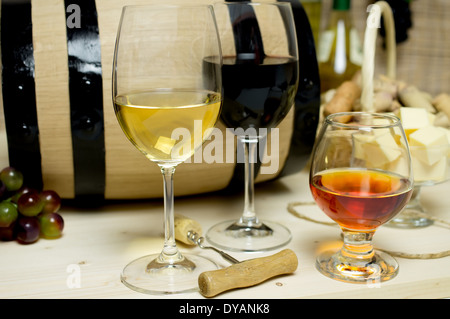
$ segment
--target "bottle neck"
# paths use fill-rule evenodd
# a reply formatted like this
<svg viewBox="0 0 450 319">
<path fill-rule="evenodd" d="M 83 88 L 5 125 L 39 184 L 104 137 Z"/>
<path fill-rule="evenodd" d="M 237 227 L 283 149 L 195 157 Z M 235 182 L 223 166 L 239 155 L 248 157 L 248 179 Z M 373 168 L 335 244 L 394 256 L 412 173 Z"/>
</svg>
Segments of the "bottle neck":
<svg viewBox="0 0 450 319">
<path fill-rule="evenodd" d="M 329 29 L 331 27 L 335 28 L 338 22 L 339 21 L 343 21 L 345 26 L 350 29 L 352 26 L 353 28 L 353 22 L 349 11 L 341 10 L 333 10 L 330 15 L 328 25 Z"/>
<path fill-rule="evenodd" d="M 351 6 L 350 0 L 333 0 L 333 6 L 330 14 L 329 21 L 329 26 L 334 27 L 337 23 L 339 21 L 343 21 L 346 26 L 347 27 L 351 28 L 352 24 L 352 19 L 350 13 L 350 4 Z"/>
<path fill-rule="evenodd" d="M 350 0 L 334 0 L 333 3 L 333 10 L 336 11 L 349 11 L 350 9 L 350 4 L 351 6 Z"/>
</svg>

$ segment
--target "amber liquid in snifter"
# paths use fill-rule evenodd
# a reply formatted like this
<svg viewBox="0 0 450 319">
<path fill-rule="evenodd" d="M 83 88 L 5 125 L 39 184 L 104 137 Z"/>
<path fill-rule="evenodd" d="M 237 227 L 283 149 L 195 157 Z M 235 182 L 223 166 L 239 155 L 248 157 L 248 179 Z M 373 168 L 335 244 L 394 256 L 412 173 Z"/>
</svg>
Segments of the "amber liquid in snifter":
<svg viewBox="0 0 450 319">
<path fill-rule="evenodd" d="M 372 238 L 378 227 L 386 223 L 398 214 L 407 204 L 412 194 L 413 182 L 410 157 L 404 132 L 398 119 L 392 116 L 364 113 L 342 113 L 329 116 L 324 123 L 318 136 L 313 154 L 309 181 L 311 193 L 319 208 L 340 226 L 343 234 L 343 246 L 338 250 L 331 250 L 319 253 L 316 260 L 316 268 L 326 276 L 340 281 L 358 283 L 382 282 L 394 278 L 398 272 L 398 264 L 393 257 L 383 252 L 374 250 L 372 242 Z M 380 163 L 373 165 L 374 160 Z M 395 163 L 402 163 L 397 167 Z"/>
<path fill-rule="evenodd" d="M 321 209 L 331 218 L 337 222 L 340 226 L 348 229 L 364 231 L 368 230 L 372 230 L 385 223 L 398 214 L 408 201 L 411 194 L 411 185 L 408 180 L 392 173 L 377 170 L 363 169 L 333 169 L 316 174 L 313 178 L 310 186 L 314 198 Z"/>
</svg>

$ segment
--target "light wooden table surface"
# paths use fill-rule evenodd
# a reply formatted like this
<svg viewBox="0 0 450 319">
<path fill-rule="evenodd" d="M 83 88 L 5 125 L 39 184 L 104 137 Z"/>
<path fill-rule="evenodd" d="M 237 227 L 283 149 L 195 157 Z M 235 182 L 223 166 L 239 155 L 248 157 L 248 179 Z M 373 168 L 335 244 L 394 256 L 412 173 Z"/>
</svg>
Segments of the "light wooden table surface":
<svg viewBox="0 0 450 319">
<path fill-rule="evenodd" d="M 163 206 L 161 200 L 144 201 L 112 204 L 96 209 L 84 210 L 67 206 L 62 208 L 61 213 L 65 220 L 64 236 L 56 240 L 41 239 L 36 243 L 29 245 L 21 245 L 15 242 L 0 242 L 0 298 L 172 298 L 203 299 L 199 292 L 162 296 L 150 296 L 130 290 L 120 282 L 120 272 L 127 263 L 138 257 L 160 251 L 163 243 Z M 340 241 L 340 232 L 338 228 L 318 224 L 300 219 L 287 211 L 287 203 L 312 200 L 307 181 L 307 175 L 304 171 L 294 175 L 286 176 L 276 181 L 256 186 L 256 206 L 259 217 L 275 220 L 288 226 L 294 237 L 286 247 L 295 251 L 300 265 L 294 274 L 271 279 L 257 286 L 226 292 L 214 298 L 239 299 L 294 298 L 450 298 L 450 257 L 430 260 L 421 260 L 397 258 L 400 265 L 400 273 L 393 280 L 374 286 L 342 283 L 325 277 L 314 268 L 315 255 L 321 246 Z M 397 229 L 381 226 L 374 238 L 374 246 L 394 251 L 402 251 L 408 253 L 432 253 L 450 249 L 450 228 L 434 225 L 423 229 Z M 195 219 L 202 224 L 204 231 L 217 222 L 239 217 L 243 206 L 243 196 L 211 194 L 175 199 L 175 211 Z M 450 220 L 450 182 L 422 189 L 422 204 L 435 216 Z M 228 263 L 212 251 L 184 245 L 179 245 L 181 251 L 203 255 L 215 260 L 221 266 L 226 267 Z M 328 219 L 315 205 L 296 208 L 316 219 Z M 262 253 L 230 253 L 240 260 L 273 254 L 279 250 Z"/>
</svg>

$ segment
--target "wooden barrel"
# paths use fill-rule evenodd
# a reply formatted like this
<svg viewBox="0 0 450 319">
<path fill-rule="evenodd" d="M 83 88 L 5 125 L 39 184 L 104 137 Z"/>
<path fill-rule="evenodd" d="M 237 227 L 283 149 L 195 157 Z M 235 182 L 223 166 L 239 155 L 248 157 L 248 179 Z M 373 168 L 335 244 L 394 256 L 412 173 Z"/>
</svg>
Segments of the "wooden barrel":
<svg viewBox="0 0 450 319">
<path fill-rule="evenodd" d="M 1 23 L 2 87 L 0 101 L 0 167 L 13 166 L 23 171 L 29 185 L 39 188 L 54 189 L 64 198 L 81 200 L 150 198 L 162 196 L 162 178 L 158 167 L 146 159 L 126 138 L 117 122 L 112 105 L 111 88 L 112 63 L 116 34 L 123 5 L 152 3 L 157 1 L 145 0 L 33 0 L 13 1 L 3 0 L 1 8 Z M 299 42 L 311 47 L 307 50 L 300 48 L 300 87 L 295 106 L 279 126 L 279 147 L 278 160 L 280 169 L 270 174 L 258 174 L 257 182 L 269 180 L 296 169 L 301 169 L 304 163 L 299 162 L 298 155 L 309 154 L 317 124 L 320 92 L 314 44 L 305 12 L 300 8 L 296 17 L 296 27 L 307 31 L 298 34 Z M 188 195 L 221 190 L 234 186 L 233 181 L 241 180 L 243 173 L 242 163 L 227 162 L 223 153 L 224 162 L 206 163 L 184 163 L 177 168 L 175 179 L 175 195 Z M 234 154 L 238 146 L 234 137 L 226 132 L 225 128 L 220 122 L 218 126 L 227 144 L 234 141 Z M 194 0 L 199 3 L 214 3 L 209 0 Z M 208 147 L 208 141 L 203 147 L 202 152 Z M 78 8 L 81 15 L 76 16 Z"/>
</svg>

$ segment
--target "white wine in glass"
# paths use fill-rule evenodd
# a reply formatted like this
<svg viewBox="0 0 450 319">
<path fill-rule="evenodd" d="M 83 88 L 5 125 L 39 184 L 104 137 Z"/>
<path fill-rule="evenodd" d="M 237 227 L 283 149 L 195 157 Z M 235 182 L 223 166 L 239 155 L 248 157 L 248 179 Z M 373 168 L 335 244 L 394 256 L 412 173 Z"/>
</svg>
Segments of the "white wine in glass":
<svg viewBox="0 0 450 319">
<path fill-rule="evenodd" d="M 177 164 L 189 158 L 198 147 L 195 143 L 195 136 L 204 136 L 215 125 L 221 106 L 221 98 L 220 94 L 207 91 L 169 90 L 153 90 L 155 91 L 140 92 L 126 95 L 116 96 L 115 101 L 115 107 L 116 115 L 126 135 L 135 146 L 151 160 L 162 165 Z M 175 139 L 177 130 L 182 128 L 190 139 L 184 138 L 179 141 Z"/>
<path fill-rule="evenodd" d="M 198 290 L 198 277 L 201 272 L 218 268 L 214 262 L 201 256 L 182 254 L 177 248 L 174 232 L 174 208 L 173 177 L 176 167 L 194 154 L 209 136 L 219 117 L 222 103 L 221 88 L 221 50 L 212 7 L 199 5 L 150 5 L 146 6 L 124 6 L 117 36 L 113 70 L 113 99 L 115 114 L 122 129 L 131 143 L 149 159 L 160 167 L 164 183 L 165 241 L 161 252 L 136 259 L 126 266 L 121 275 L 122 282 L 131 289 L 144 293 L 159 294 L 190 292 Z M 203 65 L 206 58 L 215 60 L 217 67 L 205 69 Z"/>
</svg>

